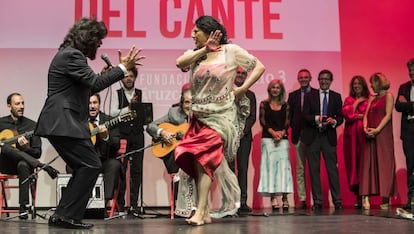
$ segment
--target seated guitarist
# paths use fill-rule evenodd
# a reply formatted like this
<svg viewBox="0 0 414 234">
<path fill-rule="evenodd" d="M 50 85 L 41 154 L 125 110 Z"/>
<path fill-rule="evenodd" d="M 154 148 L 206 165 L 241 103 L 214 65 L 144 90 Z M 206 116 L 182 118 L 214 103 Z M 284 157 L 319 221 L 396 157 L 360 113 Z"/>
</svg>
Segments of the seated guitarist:
<svg viewBox="0 0 414 234">
<path fill-rule="evenodd" d="M 109 130 L 104 124 L 106 122 L 112 119 L 109 115 L 107 115 L 100 110 L 100 101 L 101 103 L 100 95 L 96 93 L 90 96 L 89 103 L 89 118 L 91 130 L 97 127 L 99 130 L 97 135 L 92 137 L 92 142 L 94 142 L 96 151 L 97 151 L 103 166 L 101 173 L 103 173 L 104 181 L 104 185 L 105 201 L 106 203 L 113 198 L 114 190 L 118 184 L 119 179 L 122 174 L 122 166 L 120 161 L 115 158 L 119 155 L 117 153 L 120 146 L 120 133 L 118 127 L 113 127 Z"/>
<path fill-rule="evenodd" d="M 29 182 L 22 184 L 34 171 L 34 168 L 41 167 L 47 172 L 52 179 L 56 178 L 59 172 L 51 166 L 46 166 L 38 160 L 41 156 L 42 151 L 41 146 L 41 141 L 40 137 L 32 135 L 31 137 L 23 135 L 27 132 L 33 131 L 37 123 L 28 118 L 24 117 L 24 100 L 22 95 L 18 93 L 12 93 L 7 98 L 7 105 L 11 114 L 0 118 L 0 135 L 5 132 L 12 131 L 19 137 L 17 137 L 16 148 L 9 144 L 3 144 L 4 137 L 1 135 L 0 156 L 0 172 L 13 175 L 18 175 L 19 179 L 19 219 L 28 219 L 27 211 L 28 211 L 27 205 L 29 204 Z"/>
<path fill-rule="evenodd" d="M 159 139 L 168 144 L 172 144 L 175 133 L 168 131 L 168 129 L 163 129 L 159 127 L 160 124 L 165 123 L 169 123 L 175 125 L 180 125 L 189 121 L 190 112 L 192 100 L 190 86 L 188 82 L 182 86 L 180 102 L 170 107 L 167 114 L 149 124 L 145 130 L 155 139 Z M 177 177 L 180 181 L 178 188 L 177 200 L 175 213 L 183 217 L 189 217 L 191 214 L 195 199 L 193 194 L 196 190 L 194 180 L 179 169 L 174 160 L 174 150 L 161 158 L 169 174 L 176 173 Z"/>
</svg>

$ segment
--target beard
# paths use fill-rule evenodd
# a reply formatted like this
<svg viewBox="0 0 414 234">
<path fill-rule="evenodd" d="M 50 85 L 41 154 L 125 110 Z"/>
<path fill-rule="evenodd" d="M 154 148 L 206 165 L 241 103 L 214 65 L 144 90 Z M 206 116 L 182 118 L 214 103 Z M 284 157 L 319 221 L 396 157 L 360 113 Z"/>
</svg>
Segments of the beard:
<svg viewBox="0 0 414 234">
<path fill-rule="evenodd" d="M 86 57 L 87 57 L 92 60 L 95 60 L 97 52 L 98 47 L 95 47 L 91 48 L 91 49 L 87 51 Z"/>
</svg>

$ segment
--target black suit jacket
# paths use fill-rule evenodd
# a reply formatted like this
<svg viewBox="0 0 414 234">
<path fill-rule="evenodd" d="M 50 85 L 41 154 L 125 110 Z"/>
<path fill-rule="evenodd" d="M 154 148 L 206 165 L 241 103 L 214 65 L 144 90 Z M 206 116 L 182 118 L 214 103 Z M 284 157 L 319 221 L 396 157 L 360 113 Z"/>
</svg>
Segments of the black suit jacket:
<svg viewBox="0 0 414 234">
<path fill-rule="evenodd" d="M 305 120 L 305 127 L 302 132 L 301 140 L 307 145 L 311 144 L 316 137 L 319 131 L 318 126 L 315 121 L 315 116 L 321 114 L 320 105 L 320 101 L 319 90 L 313 90 L 305 95 L 304 100 L 303 109 L 303 113 Z M 328 116 L 333 118 L 338 122 L 334 127 L 329 126 L 325 129 L 328 139 L 329 143 L 333 146 L 337 146 L 337 137 L 336 128 L 343 123 L 342 108 L 342 100 L 340 94 L 334 91 L 329 90 L 328 103 Z"/>
<path fill-rule="evenodd" d="M 296 144 L 299 140 L 301 133 L 301 132 L 305 125 L 305 120 L 302 112 L 301 105 L 301 88 L 289 93 L 288 99 L 289 109 L 289 115 L 291 131 L 291 135 L 292 143 Z M 317 91 L 317 89 L 313 88 L 312 87 L 310 91 Z"/>
<path fill-rule="evenodd" d="M 402 113 L 401 120 L 401 131 L 400 138 L 403 139 L 409 135 L 407 134 L 413 134 L 413 130 L 410 126 L 407 119 L 408 115 L 414 115 L 414 106 L 412 102 L 410 102 L 410 94 L 412 86 L 410 81 L 400 85 L 398 92 L 398 97 L 397 95 L 395 106 L 396 110 Z M 407 102 L 404 103 L 399 101 L 399 96 L 404 96 L 407 101 Z"/>
<path fill-rule="evenodd" d="M 90 138 L 90 131 L 88 125 L 88 111 L 89 97 L 91 93 L 98 92 L 124 77 L 123 71 L 118 66 L 103 75 L 95 74 L 92 69 L 88 66 L 86 57 L 79 50 L 69 47 L 58 51 L 51 63 L 48 74 L 48 92 L 46 101 L 40 114 L 35 132 L 36 135 L 43 136 L 62 136 L 83 139 Z"/>
</svg>

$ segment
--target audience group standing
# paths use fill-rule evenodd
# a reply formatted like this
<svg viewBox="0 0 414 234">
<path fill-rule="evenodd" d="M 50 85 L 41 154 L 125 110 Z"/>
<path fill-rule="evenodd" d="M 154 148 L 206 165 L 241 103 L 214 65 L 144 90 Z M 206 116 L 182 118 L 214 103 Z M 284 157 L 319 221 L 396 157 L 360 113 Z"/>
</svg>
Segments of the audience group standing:
<svg viewBox="0 0 414 234">
<path fill-rule="evenodd" d="M 260 176 L 258 191 L 262 195 L 271 197 L 272 208 L 289 207 L 286 197 L 292 184 L 290 162 L 286 156 L 289 152 L 289 144 L 284 144 L 287 140 L 287 126 L 291 126 L 291 139 L 296 155 L 296 178 L 298 198 L 298 202 L 294 207 L 306 209 L 306 182 L 305 175 L 306 161 L 308 162 L 313 202 L 312 210 L 316 211 L 322 209 L 323 200 L 321 188 L 320 173 L 320 154 L 324 158 L 333 205 L 338 210 L 343 209 L 342 204 L 339 180 L 337 153 L 337 137 L 336 128 L 345 122 L 343 142 L 344 163 L 349 191 L 354 194 L 356 199 L 355 208 L 370 209 L 370 196 L 382 196 L 381 209 L 388 209 L 390 205 L 390 198 L 397 195 L 396 166 L 392 120 L 392 114 L 394 107 L 394 96 L 389 90 L 390 82 L 383 73 L 375 73 L 369 77 L 369 82 L 372 92 L 370 92 L 365 77 L 358 75 L 352 77 L 349 86 L 349 94 L 343 102 L 340 94 L 330 89 L 334 74 L 328 70 L 323 70 L 318 74 L 319 89 L 311 88 L 310 83 L 312 76 L 308 69 L 301 69 L 298 73 L 297 78 L 300 88 L 289 93 L 287 102 L 284 101 L 284 86 L 280 80 L 273 80 L 269 83 L 268 90 L 269 98 L 261 102 L 259 117 L 262 128 Z M 407 64 L 410 80 L 400 86 L 395 106 L 397 112 L 402 112 L 401 123 L 401 137 L 406 158 L 407 174 L 408 202 L 403 208 L 411 209 L 414 204 L 414 149 L 411 145 L 414 140 L 414 59 L 410 59 Z M 282 195 L 282 205 L 276 200 L 277 195 Z"/>
</svg>

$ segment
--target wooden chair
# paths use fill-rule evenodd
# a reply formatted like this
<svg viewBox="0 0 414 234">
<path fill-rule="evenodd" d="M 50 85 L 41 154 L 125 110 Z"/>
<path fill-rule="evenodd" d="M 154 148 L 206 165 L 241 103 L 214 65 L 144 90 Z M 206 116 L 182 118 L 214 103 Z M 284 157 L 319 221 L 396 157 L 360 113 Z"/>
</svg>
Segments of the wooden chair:
<svg viewBox="0 0 414 234">
<path fill-rule="evenodd" d="M 171 183 L 170 204 L 170 219 L 173 220 L 175 215 L 175 184 L 174 179 L 175 173 L 171 173 L 173 174 L 170 174 L 171 179 Z"/>
<path fill-rule="evenodd" d="M 19 209 L 12 209 L 8 206 L 7 199 L 7 191 L 10 189 L 19 189 L 19 185 L 11 185 L 9 184 L 9 180 L 15 179 L 19 179 L 17 175 L 1 174 L 0 172 L 0 187 L 1 185 L 0 192 L 0 217 L 1 219 L 3 213 L 6 213 L 8 218 L 10 215 L 10 213 L 19 213 Z M 37 177 L 37 173 L 35 179 L 34 177 L 34 182 L 29 181 L 27 182 L 31 184 L 30 189 L 32 202 L 31 207 L 32 220 L 33 219 L 35 218 L 35 205 L 36 197 Z"/>
<path fill-rule="evenodd" d="M 117 201 L 118 200 L 119 188 L 120 183 L 118 181 L 118 185 L 115 189 L 113 194 L 113 198 L 109 201 L 110 205 L 110 209 L 107 211 L 110 218 L 114 216 L 115 211 L 118 210 L 119 212 L 120 208 L 119 205 Z M 120 139 L 120 147 L 118 151 L 118 155 L 126 154 L 125 153 L 126 151 L 127 141 L 126 139 Z"/>
<path fill-rule="evenodd" d="M 17 189 L 20 187 L 17 185 L 9 185 L 9 181 L 7 180 L 14 179 L 18 179 L 18 176 L 16 175 L 0 174 L 0 183 L 1 187 L 0 200 L 0 216 L 1 218 L 3 213 L 7 213 L 7 217 L 9 217 L 9 213 L 17 213 L 20 211 L 17 209 L 10 209 L 7 203 L 7 199 L 6 192 L 7 191 L 10 189 Z"/>
</svg>

